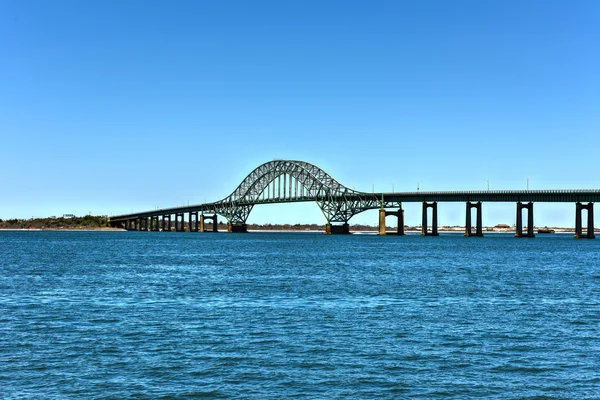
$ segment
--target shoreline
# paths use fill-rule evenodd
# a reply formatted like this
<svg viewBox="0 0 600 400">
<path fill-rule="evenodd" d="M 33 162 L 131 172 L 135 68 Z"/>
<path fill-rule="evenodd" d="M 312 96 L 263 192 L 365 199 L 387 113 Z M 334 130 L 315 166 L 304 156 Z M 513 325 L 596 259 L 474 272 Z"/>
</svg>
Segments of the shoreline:
<svg viewBox="0 0 600 400">
<path fill-rule="evenodd" d="M 85 232 L 128 232 L 128 230 L 120 228 L 113 228 L 105 227 L 103 228 L 0 228 L 0 232 L 5 231 L 34 232 L 46 231 Z M 248 233 L 324 233 L 324 229 L 320 230 L 278 229 L 248 229 Z M 541 235 L 564 234 L 574 234 L 575 228 L 552 228 L 554 232 L 537 233 L 537 227 L 534 232 Z M 378 230 L 375 228 L 372 230 L 350 230 L 350 234 L 378 234 Z M 465 230 L 464 229 L 438 229 L 438 233 L 449 233 L 464 234 Z M 483 230 L 483 234 L 514 234 L 516 230 L 488 231 Z M 422 230 L 404 230 L 408 234 L 420 234 Z M 387 230 L 387 234 L 392 235 L 396 234 L 396 230 Z M 595 229 L 593 232 L 600 233 L 600 229 Z M 225 230 L 217 231 L 223 233 L 229 233 Z M 192 232 L 196 234 L 201 232 Z"/>
</svg>

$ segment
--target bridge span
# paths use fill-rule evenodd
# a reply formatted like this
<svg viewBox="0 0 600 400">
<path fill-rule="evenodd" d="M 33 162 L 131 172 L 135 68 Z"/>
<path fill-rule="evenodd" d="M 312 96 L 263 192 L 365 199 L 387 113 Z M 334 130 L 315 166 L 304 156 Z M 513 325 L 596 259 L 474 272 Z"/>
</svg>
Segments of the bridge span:
<svg viewBox="0 0 600 400">
<path fill-rule="evenodd" d="M 217 231 L 217 214 L 227 218 L 229 232 L 247 232 L 246 221 L 254 205 L 313 201 L 318 204 L 327 220 L 326 234 L 349 233 L 349 220 L 355 215 L 366 210 L 379 209 L 379 234 L 385 234 L 385 217 L 392 215 L 398 219 L 398 235 L 404 235 L 404 217 L 403 202 L 421 202 L 423 207 L 422 220 L 422 236 L 438 236 L 437 202 L 464 202 L 466 206 L 465 236 L 482 236 L 482 202 L 516 202 L 516 237 L 534 237 L 533 205 L 537 202 L 559 202 L 575 204 L 575 238 L 594 238 L 594 223 L 593 204 L 600 200 L 600 190 L 513 190 L 457 191 L 370 193 L 353 190 L 341 184 L 320 168 L 307 162 L 288 160 L 275 160 L 263 164 L 252 171 L 230 195 L 219 201 L 201 204 L 145 211 L 110 217 L 111 226 L 132 230 L 155 231 L 171 231 L 173 221 L 175 231 L 184 231 L 186 213 L 188 218 L 188 231 L 205 232 L 205 220 L 212 220 L 212 231 Z M 527 211 L 527 228 L 524 232 L 523 210 Z M 583 210 L 587 212 L 587 230 L 583 226 Z M 476 213 L 474 231 L 471 218 L 473 208 Z M 428 221 L 428 208 L 432 208 L 431 221 Z"/>
</svg>

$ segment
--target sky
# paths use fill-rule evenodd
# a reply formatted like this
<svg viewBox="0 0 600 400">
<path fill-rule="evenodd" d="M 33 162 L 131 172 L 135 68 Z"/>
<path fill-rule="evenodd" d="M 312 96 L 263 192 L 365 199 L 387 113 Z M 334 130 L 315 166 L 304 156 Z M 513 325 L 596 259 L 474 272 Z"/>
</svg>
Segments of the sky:
<svg viewBox="0 0 600 400">
<path fill-rule="evenodd" d="M 392 191 L 474 190 L 495 189 L 525 189 L 528 181 L 530 189 L 600 189 L 597 158 L 600 150 L 600 1 L 425 0 L 421 1 L 66 1 L 0 0 L 0 219 L 76 214 L 111 215 L 218 200 L 227 196 L 256 166 L 274 159 L 302 160 L 318 165 L 343 184 L 358 190 Z M 248 223 L 325 223 L 325 219 L 315 203 L 255 206 Z M 574 226 L 574 204 L 535 204 L 536 226 Z M 484 225 L 515 222 L 515 204 L 490 202 L 483 207 Z M 439 204 L 439 225 L 464 225 L 464 203 Z M 420 205 L 405 203 L 407 224 L 420 224 Z M 350 223 L 377 224 L 376 210 L 355 215 Z"/>
</svg>

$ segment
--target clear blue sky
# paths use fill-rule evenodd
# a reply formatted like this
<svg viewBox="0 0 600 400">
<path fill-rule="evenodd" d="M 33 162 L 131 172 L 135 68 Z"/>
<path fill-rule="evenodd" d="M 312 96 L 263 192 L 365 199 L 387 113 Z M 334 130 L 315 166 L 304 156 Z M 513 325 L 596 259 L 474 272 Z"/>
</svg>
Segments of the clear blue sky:
<svg viewBox="0 0 600 400">
<path fill-rule="evenodd" d="M 300 159 L 319 165 L 345 185 L 367 191 L 413 191 L 421 180 L 421 190 L 485 189 L 488 178 L 491 189 L 524 189 L 529 176 L 531 189 L 562 188 L 600 188 L 598 165 L 600 139 L 600 2 L 596 1 L 232 1 L 0 1 L 0 186 L 0 218 L 80 214 L 113 214 L 215 200 L 227 196 L 255 166 L 273 159 Z M 315 204 L 256 207 L 249 222 L 324 222 Z M 574 225 L 574 205 L 537 205 L 536 224 Z M 514 223 L 514 204 L 485 204 L 484 224 Z M 440 224 L 463 224 L 464 204 L 441 204 Z M 420 223 L 419 206 L 407 204 L 407 223 Z M 350 222 L 377 223 L 373 212 L 357 216 Z"/>
</svg>

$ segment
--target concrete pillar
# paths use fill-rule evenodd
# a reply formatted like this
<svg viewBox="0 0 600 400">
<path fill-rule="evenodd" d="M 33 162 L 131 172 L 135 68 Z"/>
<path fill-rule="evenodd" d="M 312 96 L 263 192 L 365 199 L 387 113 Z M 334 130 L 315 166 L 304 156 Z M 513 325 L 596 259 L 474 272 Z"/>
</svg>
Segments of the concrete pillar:
<svg viewBox="0 0 600 400">
<path fill-rule="evenodd" d="M 194 214 L 195 222 L 194 228 L 194 232 L 198 232 L 199 230 L 199 221 L 198 217 L 199 215 L 197 211 L 192 214 Z"/>
<path fill-rule="evenodd" d="M 582 236 L 582 214 L 581 216 L 582 208 L 582 204 L 579 202 L 576 203 L 575 233 L 574 237 L 577 238 L 581 238 Z"/>
<path fill-rule="evenodd" d="M 467 201 L 466 204 L 466 213 L 465 228 L 465 232 L 464 236 L 469 237 L 472 235 L 471 230 L 472 225 L 471 218 L 471 209 L 472 207 L 471 202 Z"/>
<path fill-rule="evenodd" d="M 479 200 L 476 207 L 477 211 L 476 231 L 476 236 L 481 237 L 483 236 L 482 225 L 482 204 Z"/>
<path fill-rule="evenodd" d="M 535 237 L 534 228 L 533 207 L 533 203 L 529 202 L 528 204 L 522 204 L 521 202 L 517 202 L 517 213 L 516 230 L 515 237 Z M 528 213 L 528 219 L 527 234 L 525 235 L 523 234 L 522 211 L 524 209 L 526 209 Z"/>
<path fill-rule="evenodd" d="M 527 206 L 528 212 L 528 223 L 527 236 L 529 237 L 533 237 L 535 236 L 534 229 L 534 220 L 533 207 L 533 203 L 529 202 Z"/>
<path fill-rule="evenodd" d="M 379 221 L 378 234 L 381 235 L 386 235 L 386 212 L 384 208 L 379 209 Z"/>
<path fill-rule="evenodd" d="M 349 223 L 345 223 L 341 225 L 334 225 L 328 224 L 329 226 L 329 233 L 332 234 L 348 234 L 350 233 L 349 228 Z"/>
<path fill-rule="evenodd" d="M 468 201 L 466 204 L 466 212 L 465 235 L 466 237 L 475 236 L 481 237 L 483 236 L 482 225 L 482 205 L 480 201 L 474 204 Z M 476 225 L 475 234 L 473 235 L 471 228 L 472 228 L 472 220 L 471 211 L 474 207 L 476 211 Z"/>
<path fill-rule="evenodd" d="M 422 230 L 421 235 L 425 237 L 428 233 L 428 222 L 427 213 L 428 207 L 427 202 L 424 201 L 422 207 Z"/>
<path fill-rule="evenodd" d="M 247 226 L 245 223 L 239 224 L 232 224 L 230 221 L 228 224 L 228 232 L 233 233 L 246 233 L 247 231 Z M 214 232 L 214 227 L 213 230 Z"/>
<path fill-rule="evenodd" d="M 424 201 L 423 204 L 422 232 L 422 236 L 439 236 L 438 230 L 437 211 L 437 202 L 428 203 Z M 432 229 L 430 234 L 428 231 L 428 226 L 427 209 L 432 207 Z"/>
<path fill-rule="evenodd" d="M 588 238 L 592 239 L 595 238 L 594 225 L 594 218 L 593 203 L 590 202 L 586 205 L 584 205 L 579 202 L 576 205 L 576 219 L 575 234 L 575 238 Z M 583 209 L 587 210 L 587 231 L 585 234 L 583 233 L 582 218 L 581 214 Z"/>
<path fill-rule="evenodd" d="M 214 214 L 212 218 L 213 220 L 213 226 L 212 231 L 214 232 L 218 232 L 218 219 L 217 214 Z M 242 224 L 244 225 L 244 229 L 246 229 L 245 226 L 246 228 L 246 224 Z M 248 230 L 244 230 L 246 231 Z"/>
<path fill-rule="evenodd" d="M 434 236 L 438 236 L 438 227 L 437 208 L 437 202 L 433 202 L 432 205 L 432 231 L 431 235 Z"/>
<path fill-rule="evenodd" d="M 404 210 L 401 208 L 399 208 L 397 212 L 398 213 L 397 217 L 398 221 L 398 235 L 405 235 L 404 226 Z"/>
<path fill-rule="evenodd" d="M 204 231 L 205 233 L 205 225 L 204 214 L 201 214 L 199 218 L 200 223 L 200 227 L 199 231 L 203 233 Z"/>
<path fill-rule="evenodd" d="M 326 224 L 326 229 L 325 234 L 331 234 L 331 224 L 329 223 Z"/>
<path fill-rule="evenodd" d="M 175 230 L 178 232 L 183 232 L 184 230 L 184 214 L 182 213 L 177 213 L 175 217 Z"/>
<path fill-rule="evenodd" d="M 595 238 L 594 225 L 594 207 L 593 209 L 594 204 L 590 202 L 589 204 L 588 202 L 588 229 L 587 238 L 591 239 Z"/>
<path fill-rule="evenodd" d="M 521 202 L 517 202 L 516 208 L 517 212 L 516 217 L 516 228 L 515 237 L 522 237 L 523 232 L 522 229 L 522 209 L 523 207 Z"/>
</svg>

